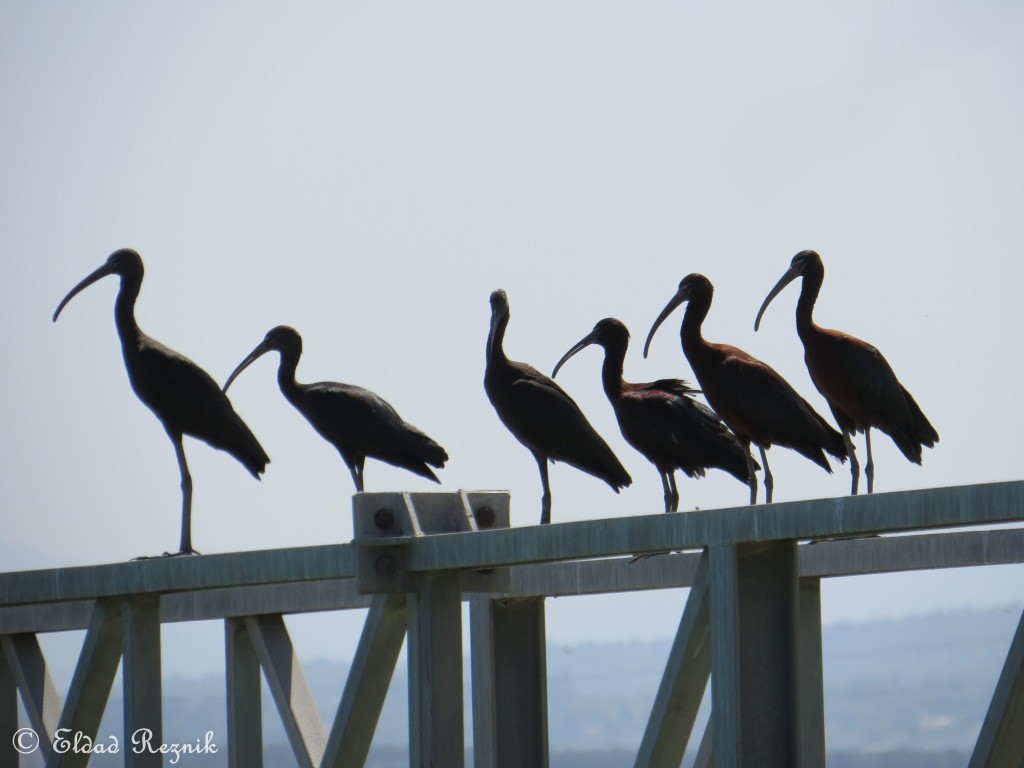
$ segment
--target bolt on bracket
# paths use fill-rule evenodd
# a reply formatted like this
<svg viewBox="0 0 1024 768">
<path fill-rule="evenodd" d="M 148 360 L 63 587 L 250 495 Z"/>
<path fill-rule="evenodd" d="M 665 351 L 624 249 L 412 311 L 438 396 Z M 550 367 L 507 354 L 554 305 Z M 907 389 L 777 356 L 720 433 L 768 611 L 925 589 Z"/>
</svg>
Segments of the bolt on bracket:
<svg viewBox="0 0 1024 768">
<path fill-rule="evenodd" d="M 510 494 L 506 491 L 461 491 L 455 492 L 364 492 L 353 495 L 353 542 L 357 555 L 357 580 L 359 591 L 364 594 L 411 592 L 416 590 L 413 578 L 404 568 L 406 553 L 416 540 L 425 536 L 471 532 L 496 528 L 508 528 L 510 524 Z M 462 592 L 507 592 L 509 588 L 509 573 L 507 567 L 483 570 L 466 570 L 462 572 Z"/>
</svg>

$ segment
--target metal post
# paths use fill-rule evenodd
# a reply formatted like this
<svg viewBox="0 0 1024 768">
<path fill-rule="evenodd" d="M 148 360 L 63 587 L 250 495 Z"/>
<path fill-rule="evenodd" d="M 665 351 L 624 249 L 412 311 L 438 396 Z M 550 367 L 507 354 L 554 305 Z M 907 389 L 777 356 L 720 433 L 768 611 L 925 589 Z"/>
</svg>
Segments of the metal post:
<svg viewBox="0 0 1024 768">
<path fill-rule="evenodd" d="M 19 726 L 17 685 L 6 658 L 6 654 L 0 651 L 0 765 L 11 766 L 17 766 L 19 761 L 18 753 L 15 747 L 14 739 Z"/>
<path fill-rule="evenodd" d="M 228 761 L 230 768 L 260 768 L 263 764 L 262 707 L 261 674 L 259 660 L 243 618 L 226 618 L 225 624 L 228 750 Z"/>
<path fill-rule="evenodd" d="M 465 761 L 463 694 L 460 573 L 456 571 L 436 571 L 416 575 L 416 590 L 407 597 L 408 613 L 408 651 L 410 730 L 410 765 L 414 768 L 463 768 Z"/>
<path fill-rule="evenodd" d="M 714 720 L 714 761 L 719 768 L 790 768 L 799 765 L 799 717 L 797 684 L 798 644 L 798 595 L 796 542 L 792 539 L 762 543 L 715 545 L 710 551 L 712 614 L 712 681 Z"/>
<path fill-rule="evenodd" d="M 470 607 L 472 656 L 473 710 L 475 768 L 515 768 L 519 766 L 545 768 L 549 765 L 548 743 L 545 608 L 544 598 L 496 599 L 480 597 L 473 600 Z"/>
<path fill-rule="evenodd" d="M 162 768 L 163 757 L 158 751 L 163 742 L 162 721 L 161 658 L 159 596 L 146 594 L 129 597 L 124 602 L 122 611 L 123 639 L 124 740 L 122 746 L 126 768 Z"/>
<path fill-rule="evenodd" d="M 799 672 L 800 746 L 800 765 L 804 768 L 824 768 L 826 764 L 823 677 L 820 578 L 801 578 L 799 582 Z"/>
</svg>

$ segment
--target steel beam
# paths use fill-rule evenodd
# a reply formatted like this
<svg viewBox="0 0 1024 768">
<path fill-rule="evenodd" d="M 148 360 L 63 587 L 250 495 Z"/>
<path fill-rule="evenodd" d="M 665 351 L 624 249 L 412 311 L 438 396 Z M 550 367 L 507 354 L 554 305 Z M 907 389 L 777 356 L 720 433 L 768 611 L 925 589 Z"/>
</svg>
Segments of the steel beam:
<svg viewBox="0 0 1024 768">
<path fill-rule="evenodd" d="M 462 768 L 465 764 L 460 576 L 458 572 L 423 573 L 417 577 L 416 591 L 407 596 L 408 626 L 408 657 L 410 728 L 410 767 L 415 768 Z"/>
<path fill-rule="evenodd" d="M 323 546 L 207 555 L 197 558 L 155 558 L 105 565 L 76 567 L 0 574 L 0 605 L 57 602 L 136 594 L 208 589 L 243 584 L 266 584 L 324 579 L 352 578 L 355 574 L 351 545 L 327 545 Z"/>
<path fill-rule="evenodd" d="M 549 764 L 548 735 L 545 606 L 544 598 L 504 599 L 477 597 L 472 600 L 470 608 L 474 743 L 474 768 L 516 768 L 523 766 L 546 768 Z"/>
<path fill-rule="evenodd" d="M 922 534 L 822 542 L 800 547 L 799 572 L 802 577 L 831 577 L 933 569 L 1023 563 L 1024 559 L 1024 528 Z M 335 578 L 212 588 L 165 594 L 161 601 L 161 622 L 182 622 L 271 613 L 297 613 L 370 607 L 371 596 L 359 594 L 353 578 Z M 700 554 L 691 553 L 646 559 L 629 566 L 630 557 L 522 565 L 511 570 L 508 597 L 565 596 L 690 587 Z M 0 634 L 61 631 L 88 628 L 94 600 L 84 599 L 24 604 L 10 605 L 0 600 Z M 29 572 L 43 581 L 57 578 L 54 571 Z"/>
<path fill-rule="evenodd" d="M 910 530 L 1024 521 L 1024 480 L 1003 483 L 842 497 L 666 515 L 633 516 L 421 538 L 411 541 L 403 567 L 410 572 L 462 568 L 483 568 L 530 563 L 700 548 L 718 544 L 824 538 Z"/>
<path fill-rule="evenodd" d="M 121 746 L 127 768 L 162 768 L 163 756 L 157 751 L 163 743 L 162 719 L 161 654 L 159 595 L 142 594 L 125 598 L 122 609 L 123 645 L 124 739 Z"/>
<path fill-rule="evenodd" d="M 694 761 L 693 768 L 713 768 L 714 763 L 713 746 L 714 742 L 712 717 L 707 723 Z"/>
<path fill-rule="evenodd" d="M 61 737 L 73 740 L 78 734 L 95 741 L 122 656 L 124 639 L 124 627 L 122 619 L 122 601 L 115 599 L 104 599 L 95 604 L 92 617 L 74 673 L 57 730 Z M 68 749 L 52 756 L 47 766 L 63 768 L 86 768 L 90 755 L 85 751 Z"/>
<path fill-rule="evenodd" d="M 261 675 L 259 660 L 244 619 L 233 616 L 225 621 L 226 682 L 227 692 L 228 763 L 230 768 L 250 768 L 263 766 L 262 702 Z"/>
<path fill-rule="evenodd" d="M 1024 763 L 1024 614 L 1022 614 L 977 741 L 975 749 L 968 768 L 1020 768 Z"/>
<path fill-rule="evenodd" d="M 264 672 L 297 761 L 300 768 L 319 768 L 324 754 L 327 737 L 324 725 L 281 616 L 245 617 L 245 625 Z"/>
<path fill-rule="evenodd" d="M 389 594 L 376 596 L 368 613 L 329 738 L 322 762 L 322 768 L 347 768 L 364 765 L 366 760 L 406 634 L 407 620 L 405 595 Z"/>
<path fill-rule="evenodd" d="M 682 761 L 707 684 L 711 666 L 710 639 L 710 602 L 708 598 L 708 554 L 703 554 L 698 567 L 693 586 L 690 591 L 635 763 L 636 768 L 678 768 Z"/>
<path fill-rule="evenodd" d="M 36 636 L 32 633 L 0 637 L 0 642 L 8 667 L 14 678 L 21 695 L 21 699 L 31 726 L 38 735 L 41 753 L 48 759 L 52 754 L 52 742 L 61 716 L 61 703 Z"/>
<path fill-rule="evenodd" d="M 713 709 L 715 714 L 714 743 L 715 764 L 723 768 L 790 768 L 798 764 L 798 748 L 800 733 L 797 684 L 799 652 L 798 633 L 798 590 L 795 540 L 744 544 L 724 544 L 710 548 L 710 571 Z"/>
</svg>

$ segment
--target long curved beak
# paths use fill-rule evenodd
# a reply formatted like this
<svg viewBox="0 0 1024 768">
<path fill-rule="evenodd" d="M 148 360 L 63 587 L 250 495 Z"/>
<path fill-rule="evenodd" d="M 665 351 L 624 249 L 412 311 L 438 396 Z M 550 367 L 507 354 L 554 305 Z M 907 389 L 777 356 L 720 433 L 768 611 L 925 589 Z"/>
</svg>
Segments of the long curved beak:
<svg viewBox="0 0 1024 768">
<path fill-rule="evenodd" d="M 757 314 L 754 326 L 755 332 L 758 331 L 760 322 L 764 312 L 772 300 L 791 282 L 801 275 L 800 267 L 791 266 L 781 278 L 770 292 L 762 304 Z"/>
<path fill-rule="evenodd" d="M 562 365 L 577 353 L 591 344 L 595 343 L 596 339 L 596 335 L 593 331 L 578 342 L 567 352 L 563 355 L 554 368 L 551 377 L 555 378 Z"/>
<path fill-rule="evenodd" d="M 71 300 L 75 296 L 87 287 L 108 275 L 115 274 L 114 270 L 109 264 L 105 263 L 95 270 L 80 282 L 73 288 L 69 292 L 62 300 L 53 314 L 52 321 L 55 322 L 63 309 Z"/>
<path fill-rule="evenodd" d="M 264 340 L 240 363 L 230 375 L 223 386 L 223 390 L 225 393 L 237 376 L 256 360 L 264 354 L 272 349 L 268 342 Z"/>
<path fill-rule="evenodd" d="M 651 328 L 644 345 L 643 356 L 646 359 L 648 355 L 650 345 L 654 335 L 659 327 L 670 314 L 679 306 L 689 298 L 689 291 L 685 288 L 681 288 L 669 302 L 662 311 Z"/>
</svg>

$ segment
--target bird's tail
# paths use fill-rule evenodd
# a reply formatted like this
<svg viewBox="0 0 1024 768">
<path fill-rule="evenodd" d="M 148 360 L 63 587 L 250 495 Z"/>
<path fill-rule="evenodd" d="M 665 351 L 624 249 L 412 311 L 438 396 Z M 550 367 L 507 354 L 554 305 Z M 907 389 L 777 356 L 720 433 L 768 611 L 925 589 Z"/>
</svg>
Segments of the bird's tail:
<svg viewBox="0 0 1024 768">
<path fill-rule="evenodd" d="M 253 434 L 249 432 L 248 436 L 251 440 L 245 440 L 242 449 L 234 455 L 257 480 L 266 469 L 266 465 L 270 463 L 270 459 Z"/>
<path fill-rule="evenodd" d="M 899 425 L 889 424 L 880 428 L 889 435 L 906 458 L 919 466 L 922 462 L 922 447 L 933 447 L 935 443 L 939 441 L 938 433 L 928 420 L 919 406 L 907 390 L 903 389 L 910 416 L 910 423 L 904 428 Z"/>
<path fill-rule="evenodd" d="M 828 453 L 840 461 L 840 463 L 845 463 L 848 456 L 848 449 L 841 433 L 835 429 L 821 416 L 815 413 L 822 430 L 823 435 L 822 448 Z"/>
</svg>

